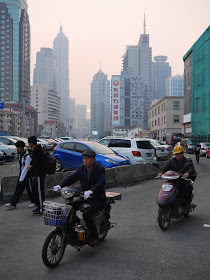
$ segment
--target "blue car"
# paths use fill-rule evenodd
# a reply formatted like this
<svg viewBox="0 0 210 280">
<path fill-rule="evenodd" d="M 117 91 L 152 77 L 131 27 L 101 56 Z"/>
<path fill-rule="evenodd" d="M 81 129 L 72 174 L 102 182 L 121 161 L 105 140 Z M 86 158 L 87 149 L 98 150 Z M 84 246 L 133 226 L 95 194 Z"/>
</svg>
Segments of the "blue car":
<svg viewBox="0 0 210 280">
<path fill-rule="evenodd" d="M 130 162 L 128 158 L 123 156 L 119 155 L 109 148 L 97 142 L 89 141 L 65 141 L 57 144 L 53 151 L 53 155 L 56 159 L 56 171 L 60 171 L 64 168 L 67 168 L 73 170 L 78 168 L 83 163 L 83 159 L 82 154 L 87 149 L 93 150 L 96 154 L 96 161 L 102 165 L 106 168 L 110 168 L 123 165 L 130 165 Z"/>
</svg>

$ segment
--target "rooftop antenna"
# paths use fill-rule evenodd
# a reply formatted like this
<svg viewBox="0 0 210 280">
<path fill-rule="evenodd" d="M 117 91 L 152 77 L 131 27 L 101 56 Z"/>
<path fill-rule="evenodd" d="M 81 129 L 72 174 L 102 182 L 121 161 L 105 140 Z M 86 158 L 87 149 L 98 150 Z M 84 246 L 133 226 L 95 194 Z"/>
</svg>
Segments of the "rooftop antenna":
<svg viewBox="0 0 210 280">
<path fill-rule="evenodd" d="M 144 34 L 146 34 L 146 25 L 145 12 L 144 14 L 144 26 L 143 24 L 144 30 Z"/>
</svg>

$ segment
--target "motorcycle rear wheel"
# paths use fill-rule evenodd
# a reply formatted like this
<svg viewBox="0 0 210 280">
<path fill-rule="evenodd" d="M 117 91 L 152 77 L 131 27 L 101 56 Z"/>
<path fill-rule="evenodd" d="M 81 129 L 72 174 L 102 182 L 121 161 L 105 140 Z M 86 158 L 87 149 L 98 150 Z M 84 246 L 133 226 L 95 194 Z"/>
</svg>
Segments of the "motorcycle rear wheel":
<svg viewBox="0 0 210 280">
<path fill-rule="evenodd" d="M 171 210 L 170 208 L 159 208 L 158 215 L 158 221 L 159 227 L 163 230 L 167 230 L 170 224 L 170 220 Z"/>
<path fill-rule="evenodd" d="M 43 262 L 47 267 L 52 268 L 53 268 L 58 265 L 58 264 L 61 260 L 64 254 L 66 245 L 63 233 L 60 231 L 56 229 L 48 235 L 43 245 L 42 252 L 42 258 Z"/>
<path fill-rule="evenodd" d="M 108 223 L 109 223 L 109 220 L 105 213 L 104 213 L 101 219 L 100 228 L 101 231 L 101 227 L 102 227 Z M 105 229 L 102 233 L 99 234 L 99 239 L 101 243 L 105 238 L 107 234 L 109 229 Z"/>
</svg>

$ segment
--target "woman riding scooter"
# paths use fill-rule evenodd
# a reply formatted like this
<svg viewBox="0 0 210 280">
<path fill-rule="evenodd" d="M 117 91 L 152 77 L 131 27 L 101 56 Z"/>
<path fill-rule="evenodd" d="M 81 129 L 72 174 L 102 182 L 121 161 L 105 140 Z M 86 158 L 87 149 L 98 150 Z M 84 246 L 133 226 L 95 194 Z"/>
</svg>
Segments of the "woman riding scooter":
<svg viewBox="0 0 210 280">
<path fill-rule="evenodd" d="M 193 163 L 191 159 L 184 156 L 184 150 L 182 146 L 180 145 L 176 145 L 173 150 L 173 154 L 175 155 L 175 158 L 170 159 L 166 165 L 163 170 L 163 174 L 169 170 L 175 171 L 179 173 L 183 169 L 185 173 L 182 176 L 184 180 L 181 181 L 181 189 L 183 196 L 183 201 L 185 205 L 185 209 L 186 208 L 190 207 L 191 201 L 191 197 L 193 188 L 189 181 L 186 181 L 186 179 L 191 179 L 194 181 L 196 177 L 196 171 L 195 171 Z M 162 174 L 161 172 L 158 176 L 159 176 L 163 175 Z"/>
</svg>

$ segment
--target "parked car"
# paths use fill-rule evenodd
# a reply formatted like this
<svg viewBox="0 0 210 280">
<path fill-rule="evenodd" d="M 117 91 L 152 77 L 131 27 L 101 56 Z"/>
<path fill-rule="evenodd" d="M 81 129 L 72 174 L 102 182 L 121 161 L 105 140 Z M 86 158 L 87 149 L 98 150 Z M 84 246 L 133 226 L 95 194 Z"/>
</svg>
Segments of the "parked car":
<svg viewBox="0 0 210 280">
<path fill-rule="evenodd" d="M 2 144 L 0 141 L 0 151 L 3 152 L 4 156 L 5 154 L 6 159 L 13 159 L 17 157 L 17 153 L 16 148 L 14 145 L 8 145 Z"/>
<path fill-rule="evenodd" d="M 205 143 L 207 142 L 203 143 L 200 143 L 201 147 L 200 154 L 200 156 L 206 156 L 206 153 L 207 149 L 210 149 L 210 143 Z"/>
<path fill-rule="evenodd" d="M 153 163 L 157 161 L 157 158 L 155 154 L 155 150 L 149 140 L 141 138 L 117 137 L 112 136 L 108 136 L 98 141 L 99 143 L 104 145 L 110 148 L 114 151 L 121 155 L 126 156 L 130 161 L 132 165 L 135 164 L 140 164 Z"/>
<path fill-rule="evenodd" d="M 189 139 L 183 138 L 182 140 L 181 138 L 180 144 L 184 149 L 185 153 L 189 154 L 190 153 L 194 153 L 194 150 L 196 145 L 198 141 L 199 140 L 193 139 Z"/>
<path fill-rule="evenodd" d="M 173 152 L 172 146 L 168 145 L 165 145 L 161 143 L 161 144 L 157 141 L 154 139 L 148 139 L 150 142 L 154 147 L 156 151 L 156 155 L 157 159 L 166 159 L 170 157 L 171 157 L 171 156 Z"/>
<path fill-rule="evenodd" d="M 96 161 L 105 167 L 109 168 L 124 165 L 130 165 L 129 159 L 123 156 L 117 154 L 113 151 L 107 147 L 96 142 L 88 141 L 78 141 L 66 141 L 58 143 L 57 144 L 53 151 L 53 155 L 56 159 L 56 171 L 60 171 L 64 168 L 72 169 L 76 169 L 83 163 L 83 159 L 82 154 L 87 149 L 93 150 L 96 154 Z"/>
<path fill-rule="evenodd" d="M 1 151 L 0 152 L 0 163 L 4 163 L 6 158 L 5 154 Z"/>
<path fill-rule="evenodd" d="M 11 137 L 7 136 L 0 136 L 0 142 L 6 145 L 13 145 L 14 146 L 17 141 L 17 140 Z"/>
<path fill-rule="evenodd" d="M 38 138 L 37 141 L 38 144 L 41 144 L 42 147 L 47 150 L 53 150 L 53 146 L 50 142 L 49 144 L 49 140 L 48 142 L 47 140 Z"/>
</svg>

